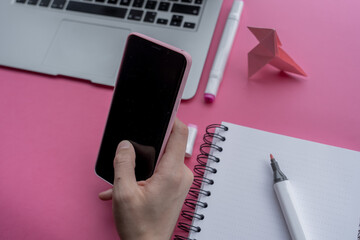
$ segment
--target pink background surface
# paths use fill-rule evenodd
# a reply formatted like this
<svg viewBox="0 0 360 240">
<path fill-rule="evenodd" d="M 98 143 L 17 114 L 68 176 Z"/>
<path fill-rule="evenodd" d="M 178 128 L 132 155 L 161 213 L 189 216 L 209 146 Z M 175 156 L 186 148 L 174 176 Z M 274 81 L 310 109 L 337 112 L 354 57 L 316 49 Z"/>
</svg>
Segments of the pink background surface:
<svg viewBox="0 0 360 240">
<path fill-rule="evenodd" d="M 178 116 L 184 122 L 198 125 L 199 131 L 192 158 L 186 160 L 186 165 L 193 167 L 206 125 L 224 121 L 360 151 L 360 97 L 359 60 L 360 46 L 359 42 L 360 2 L 347 0 L 343 1 L 315 1 L 311 0 L 291 1 L 275 0 L 271 1 L 257 0 L 246 1 L 240 25 L 216 101 L 212 104 L 204 104 L 203 95 L 209 73 L 232 0 L 225 0 L 221 12 L 197 94 L 192 100 L 182 102 Z M 112 95 L 112 88 L 104 87 L 63 77 L 54 77 L 1 67 L 0 69 L 0 239 L 117 239 L 111 212 L 111 203 L 98 200 L 97 194 L 110 186 L 94 175 L 94 166 Z M 305 71 L 309 77 L 305 78 L 280 72 L 273 67 L 266 67 L 251 79 L 247 80 L 247 53 L 258 43 L 246 26 L 275 28 L 283 44 L 283 48 Z"/>
</svg>

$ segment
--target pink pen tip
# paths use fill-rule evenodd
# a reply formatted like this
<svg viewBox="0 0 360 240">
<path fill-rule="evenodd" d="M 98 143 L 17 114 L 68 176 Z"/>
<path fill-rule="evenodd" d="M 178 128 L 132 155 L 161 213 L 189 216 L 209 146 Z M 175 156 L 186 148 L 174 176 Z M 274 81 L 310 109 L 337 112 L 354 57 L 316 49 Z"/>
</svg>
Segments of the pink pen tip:
<svg viewBox="0 0 360 240">
<path fill-rule="evenodd" d="M 273 155 L 271 154 L 270 153 L 270 158 L 273 159 L 274 159 Z"/>
<path fill-rule="evenodd" d="M 210 103 L 214 102 L 215 98 L 216 97 L 212 94 L 206 93 L 204 95 L 205 102 Z"/>
</svg>

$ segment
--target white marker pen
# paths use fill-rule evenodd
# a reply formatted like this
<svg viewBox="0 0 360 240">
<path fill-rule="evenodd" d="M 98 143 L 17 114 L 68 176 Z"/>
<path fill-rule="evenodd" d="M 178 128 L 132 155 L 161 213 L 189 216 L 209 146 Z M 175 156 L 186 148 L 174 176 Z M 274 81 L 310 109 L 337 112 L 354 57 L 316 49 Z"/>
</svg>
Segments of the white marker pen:
<svg viewBox="0 0 360 240">
<path fill-rule="evenodd" d="M 272 154 L 270 154 L 271 162 L 271 166 L 273 170 L 274 178 L 274 189 L 281 207 L 288 229 L 293 240 L 305 240 L 307 239 L 301 223 L 301 219 L 299 217 L 297 207 L 295 203 L 290 182 L 285 175 L 281 170 L 277 162 L 274 158 Z"/>
<path fill-rule="evenodd" d="M 186 155 L 184 155 L 188 158 L 192 156 L 193 149 L 195 142 L 197 134 L 197 126 L 193 124 L 189 124 L 188 127 L 188 139 L 186 149 Z"/>
<path fill-rule="evenodd" d="M 229 54 L 231 50 L 238 26 L 243 7 L 244 1 L 234 0 L 231 10 L 226 23 L 216 55 L 210 74 L 204 96 L 205 101 L 211 103 L 214 101 L 222 78 Z"/>
</svg>

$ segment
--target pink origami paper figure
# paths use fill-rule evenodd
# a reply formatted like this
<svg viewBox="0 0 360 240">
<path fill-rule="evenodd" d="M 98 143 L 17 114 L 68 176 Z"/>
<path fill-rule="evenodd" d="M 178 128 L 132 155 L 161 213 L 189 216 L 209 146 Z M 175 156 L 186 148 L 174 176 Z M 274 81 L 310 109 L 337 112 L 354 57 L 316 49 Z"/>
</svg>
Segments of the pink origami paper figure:
<svg viewBox="0 0 360 240">
<path fill-rule="evenodd" d="M 274 29 L 259 28 L 251 27 L 247 27 L 255 36 L 259 40 L 259 44 L 248 53 L 248 75 L 249 79 L 252 76 L 264 66 L 267 64 L 270 64 L 275 67 L 281 70 L 305 76 L 307 75 L 284 50 L 280 46 L 282 45 L 276 32 Z"/>
</svg>

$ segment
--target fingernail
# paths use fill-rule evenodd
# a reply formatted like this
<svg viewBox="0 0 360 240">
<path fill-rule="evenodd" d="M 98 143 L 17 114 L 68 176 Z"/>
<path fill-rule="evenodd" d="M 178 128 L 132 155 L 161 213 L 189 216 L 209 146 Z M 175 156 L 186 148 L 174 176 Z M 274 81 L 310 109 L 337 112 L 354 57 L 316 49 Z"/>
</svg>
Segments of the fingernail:
<svg viewBox="0 0 360 240">
<path fill-rule="evenodd" d="M 132 145 L 131 144 L 129 141 L 125 140 L 121 141 L 119 144 L 119 148 L 123 149 L 128 148 Z"/>
</svg>

